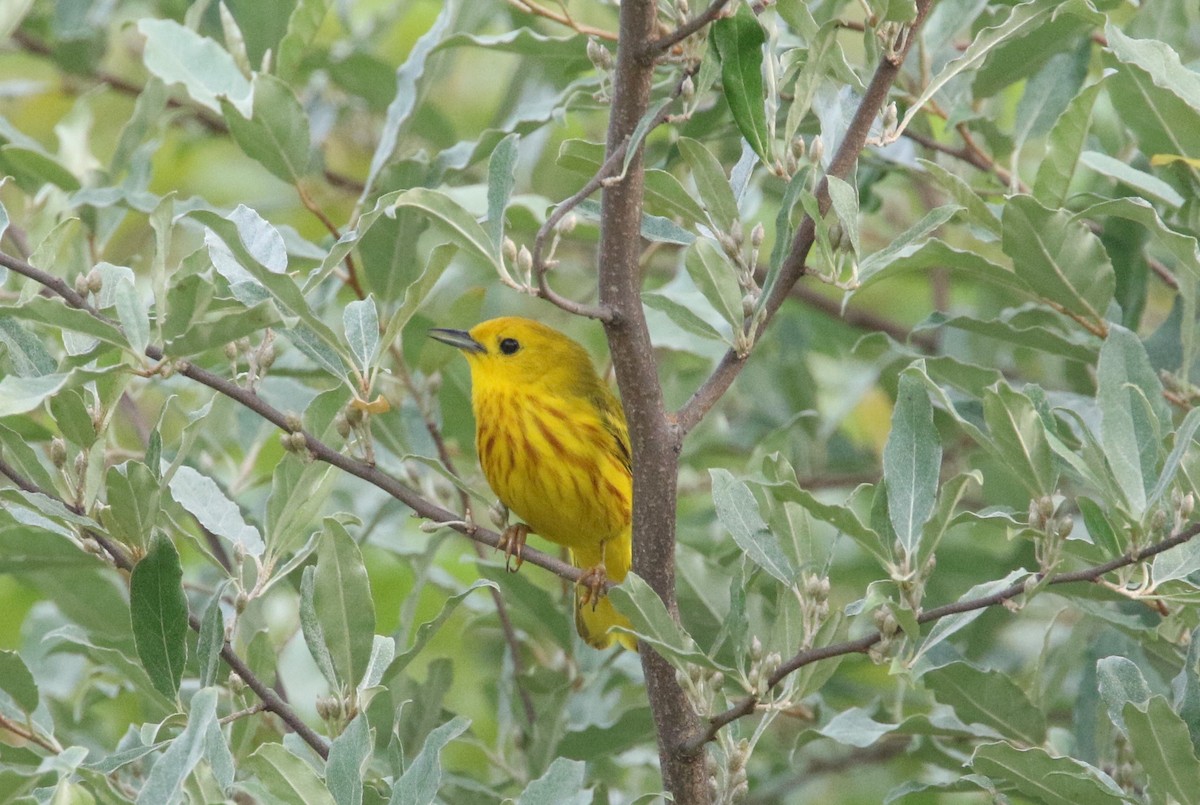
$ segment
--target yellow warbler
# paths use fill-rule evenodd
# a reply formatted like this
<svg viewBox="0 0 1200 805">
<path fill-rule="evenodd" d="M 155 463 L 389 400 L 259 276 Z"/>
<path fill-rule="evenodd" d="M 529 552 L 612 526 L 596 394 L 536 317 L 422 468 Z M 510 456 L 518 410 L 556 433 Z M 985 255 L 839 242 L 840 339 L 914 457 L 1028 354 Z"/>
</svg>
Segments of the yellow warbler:
<svg viewBox="0 0 1200 805">
<path fill-rule="evenodd" d="M 580 635 L 593 647 L 606 648 L 616 639 L 630 649 L 637 645 L 628 635 L 608 635 L 611 625 L 629 626 L 604 595 L 606 578 L 620 583 L 631 566 L 631 461 L 626 422 L 620 403 L 597 373 L 584 347 L 553 328 L 525 318 L 507 317 L 484 321 L 469 331 L 435 328 L 429 335 L 462 351 L 470 365 L 477 451 L 486 478 L 502 502 L 525 522 L 505 529 L 503 547 L 509 558 L 515 556 L 519 568 L 526 535 L 533 532 L 569 549 L 573 565 L 587 572 L 576 589 L 575 620 Z"/>
</svg>

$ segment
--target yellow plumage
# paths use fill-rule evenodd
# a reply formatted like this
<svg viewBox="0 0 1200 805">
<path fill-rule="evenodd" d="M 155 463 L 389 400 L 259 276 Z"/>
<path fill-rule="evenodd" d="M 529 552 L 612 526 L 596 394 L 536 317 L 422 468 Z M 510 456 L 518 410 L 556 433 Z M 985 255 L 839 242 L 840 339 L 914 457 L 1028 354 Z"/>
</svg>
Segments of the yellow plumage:
<svg viewBox="0 0 1200 805">
<path fill-rule="evenodd" d="M 471 369 L 477 452 L 485 475 L 499 499 L 529 527 L 510 527 L 506 532 L 508 551 L 519 556 L 526 529 L 570 549 L 573 565 L 588 571 L 588 582 L 576 589 L 576 625 L 581 636 L 591 645 L 603 649 L 615 640 L 632 649 L 637 644 L 627 635 L 607 635 L 610 626 L 629 624 L 599 592 L 605 577 L 619 583 L 630 570 L 632 477 L 626 422 L 620 403 L 597 373 L 584 347 L 551 327 L 525 318 L 507 317 L 482 322 L 468 332 L 442 329 L 431 330 L 432 337 L 461 349 Z"/>
</svg>

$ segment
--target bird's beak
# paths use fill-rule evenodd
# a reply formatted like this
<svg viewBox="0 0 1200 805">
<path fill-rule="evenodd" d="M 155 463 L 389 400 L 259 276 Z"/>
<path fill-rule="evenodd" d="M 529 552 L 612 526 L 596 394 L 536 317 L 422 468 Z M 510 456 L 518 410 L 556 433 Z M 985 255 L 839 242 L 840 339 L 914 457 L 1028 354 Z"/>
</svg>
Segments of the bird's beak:
<svg viewBox="0 0 1200 805">
<path fill-rule="evenodd" d="M 429 337 L 468 353 L 486 353 L 486 348 L 472 337 L 467 331 L 444 328 L 430 328 Z"/>
</svg>

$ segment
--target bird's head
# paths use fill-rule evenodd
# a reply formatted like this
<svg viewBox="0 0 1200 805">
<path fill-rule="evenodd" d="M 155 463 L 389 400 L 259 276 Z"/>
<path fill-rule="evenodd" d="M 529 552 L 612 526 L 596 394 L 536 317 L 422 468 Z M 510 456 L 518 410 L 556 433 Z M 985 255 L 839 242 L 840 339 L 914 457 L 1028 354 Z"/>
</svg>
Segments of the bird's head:
<svg viewBox="0 0 1200 805">
<path fill-rule="evenodd" d="M 515 384 L 527 388 L 540 388 L 562 393 L 588 394 L 600 382 L 588 353 L 580 344 L 557 330 L 534 320 L 517 317 L 503 317 L 482 322 L 468 331 L 440 328 L 430 330 L 430 337 L 461 350 L 469 362 L 473 384 Z"/>
</svg>

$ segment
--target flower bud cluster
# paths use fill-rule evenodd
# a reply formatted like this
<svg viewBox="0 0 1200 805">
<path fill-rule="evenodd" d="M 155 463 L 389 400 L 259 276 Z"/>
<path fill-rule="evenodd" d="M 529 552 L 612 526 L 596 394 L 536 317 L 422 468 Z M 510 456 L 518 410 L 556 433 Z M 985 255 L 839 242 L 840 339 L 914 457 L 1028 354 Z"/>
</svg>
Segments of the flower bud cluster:
<svg viewBox="0 0 1200 805">
<path fill-rule="evenodd" d="M 1040 568 L 1044 574 L 1052 572 L 1061 558 L 1063 544 L 1074 528 L 1074 519 L 1068 514 L 1056 514 L 1058 506 L 1052 496 L 1046 495 L 1030 501 L 1027 521 L 1029 528 L 1035 532 L 1035 552 Z"/>
<path fill-rule="evenodd" d="M 722 735 L 720 743 L 725 763 L 721 763 L 710 753 L 706 754 L 705 763 L 708 778 L 709 800 L 718 805 L 732 805 L 743 800 L 748 793 L 747 765 L 753 748 L 749 740 L 745 738 L 738 740 Z"/>
</svg>

